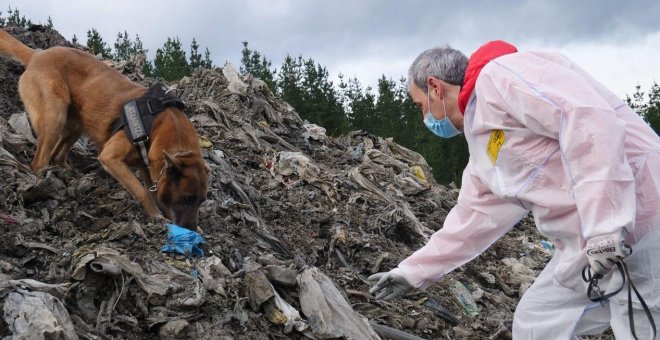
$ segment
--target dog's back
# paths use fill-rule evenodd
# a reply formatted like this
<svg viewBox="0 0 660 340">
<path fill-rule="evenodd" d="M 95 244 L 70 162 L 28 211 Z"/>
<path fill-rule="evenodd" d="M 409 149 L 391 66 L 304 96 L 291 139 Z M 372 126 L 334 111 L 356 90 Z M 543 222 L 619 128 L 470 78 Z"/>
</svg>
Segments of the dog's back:
<svg viewBox="0 0 660 340">
<path fill-rule="evenodd" d="M 43 95 L 45 85 L 49 88 L 48 92 L 60 98 L 67 106 L 67 124 L 78 125 L 89 138 L 101 149 L 112 133 L 112 124 L 119 117 L 121 105 L 132 98 L 138 97 L 146 93 L 146 88 L 132 82 L 120 73 L 88 53 L 72 48 L 58 46 L 39 51 L 32 50 L 32 54 L 25 58 L 28 63 L 19 83 L 19 92 L 24 103 L 39 102 L 41 98 L 31 98 Z"/>
</svg>

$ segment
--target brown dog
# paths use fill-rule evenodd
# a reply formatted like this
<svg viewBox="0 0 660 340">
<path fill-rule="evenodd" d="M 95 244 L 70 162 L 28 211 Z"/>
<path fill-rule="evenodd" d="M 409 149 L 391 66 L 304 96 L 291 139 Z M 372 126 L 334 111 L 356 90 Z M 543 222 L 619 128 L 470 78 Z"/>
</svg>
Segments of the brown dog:
<svg viewBox="0 0 660 340">
<path fill-rule="evenodd" d="M 120 116 L 123 104 L 146 93 L 147 89 L 131 81 L 118 72 L 88 53 L 73 48 L 55 47 L 44 50 L 35 50 L 26 46 L 5 31 L 0 29 L 0 54 L 21 62 L 26 68 L 19 81 L 19 93 L 37 137 L 37 147 L 32 164 L 32 169 L 38 176 L 49 163 L 65 166 L 68 152 L 83 133 L 94 142 L 99 150 L 98 159 L 106 171 L 122 184 L 125 189 L 138 201 L 149 216 L 157 220 L 162 218 L 154 200 L 165 216 L 177 224 L 192 229 L 197 227 L 199 205 L 207 198 L 208 168 L 201 155 L 198 134 L 185 114 L 177 107 L 168 107 L 154 118 L 150 140 L 151 146 L 148 153 L 149 169 L 145 166 L 134 146 L 123 131 L 113 132 L 113 124 Z M 140 182 L 128 166 L 137 166 L 147 187 Z M 147 188 L 156 183 L 157 190 L 153 200 Z"/>
</svg>

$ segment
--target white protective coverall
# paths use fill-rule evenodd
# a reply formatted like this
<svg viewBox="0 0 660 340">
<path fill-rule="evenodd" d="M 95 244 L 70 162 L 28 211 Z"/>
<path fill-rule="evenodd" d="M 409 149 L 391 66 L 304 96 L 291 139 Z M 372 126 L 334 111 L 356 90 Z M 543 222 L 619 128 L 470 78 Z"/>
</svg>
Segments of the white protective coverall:
<svg viewBox="0 0 660 340">
<path fill-rule="evenodd" d="M 438 230 L 425 246 L 400 263 L 396 270 L 417 288 L 425 288 L 449 272 L 478 256 L 531 211 L 540 233 L 554 243 L 555 251 L 552 259 L 522 298 L 514 314 L 513 339 L 572 339 L 578 334 L 599 333 L 611 325 L 617 339 L 632 339 L 628 324 L 627 291 L 623 290 L 603 306 L 587 299 L 587 284 L 582 281 L 581 271 L 588 263 L 583 248 L 589 238 L 626 228 L 626 241 L 634 251 L 626 260 L 632 278 L 658 323 L 660 318 L 660 138 L 626 103 L 561 54 L 542 52 L 519 52 L 498 57 L 487 64 L 481 71 L 465 112 L 464 132 L 469 146 L 470 160 L 463 174 L 462 186 L 456 206 L 449 213 L 442 229 Z M 634 300 L 636 331 L 639 339 L 649 339 L 651 332 L 650 325 L 638 302 Z M 622 285 L 617 267 L 600 282 L 600 288 L 613 290 Z"/>
</svg>

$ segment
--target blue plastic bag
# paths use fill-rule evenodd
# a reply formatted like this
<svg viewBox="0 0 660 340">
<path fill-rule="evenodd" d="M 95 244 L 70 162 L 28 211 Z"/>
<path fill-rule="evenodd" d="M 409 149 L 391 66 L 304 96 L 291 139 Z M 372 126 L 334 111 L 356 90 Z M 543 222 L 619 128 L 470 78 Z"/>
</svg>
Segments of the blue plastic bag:
<svg viewBox="0 0 660 340">
<path fill-rule="evenodd" d="M 173 224 L 167 224 L 168 228 L 168 237 L 165 245 L 161 247 L 161 252 L 170 253 L 176 253 L 184 255 L 188 257 L 196 257 L 203 256 L 203 250 L 197 246 L 205 241 L 199 233 Z"/>
</svg>

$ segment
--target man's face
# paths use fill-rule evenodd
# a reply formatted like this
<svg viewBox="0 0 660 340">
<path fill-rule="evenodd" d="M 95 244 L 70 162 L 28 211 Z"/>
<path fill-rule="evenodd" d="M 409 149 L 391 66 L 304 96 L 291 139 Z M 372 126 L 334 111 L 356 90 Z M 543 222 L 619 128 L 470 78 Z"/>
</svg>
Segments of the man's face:
<svg viewBox="0 0 660 340">
<path fill-rule="evenodd" d="M 412 81 L 409 87 L 409 93 L 411 97 L 414 104 L 419 108 L 423 119 L 427 112 L 431 111 L 434 117 L 439 120 L 444 118 L 444 113 L 441 101 L 436 98 L 438 97 L 433 94 L 434 90 L 430 89 L 428 97 L 427 95 L 427 91 L 423 90 L 419 87 Z"/>
<path fill-rule="evenodd" d="M 429 86 L 428 97 L 427 91 L 423 90 L 412 81 L 409 86 L 409 94 L 413 102 L 420 110 L 422 118 L 430 110 L 434 117 L 438 120 L 445 118 L 445 109 L 447 116 L 451 121 L 454 126 L 460 130 L 463 130 L 464 117 L 458 108 L 458 93 L 460 89 L 458 86 L 448 85 L 434 78 L 434 86 Z M 440 99 L 440 93 L 442 93 L 442 99 Z"/>
</svg>

